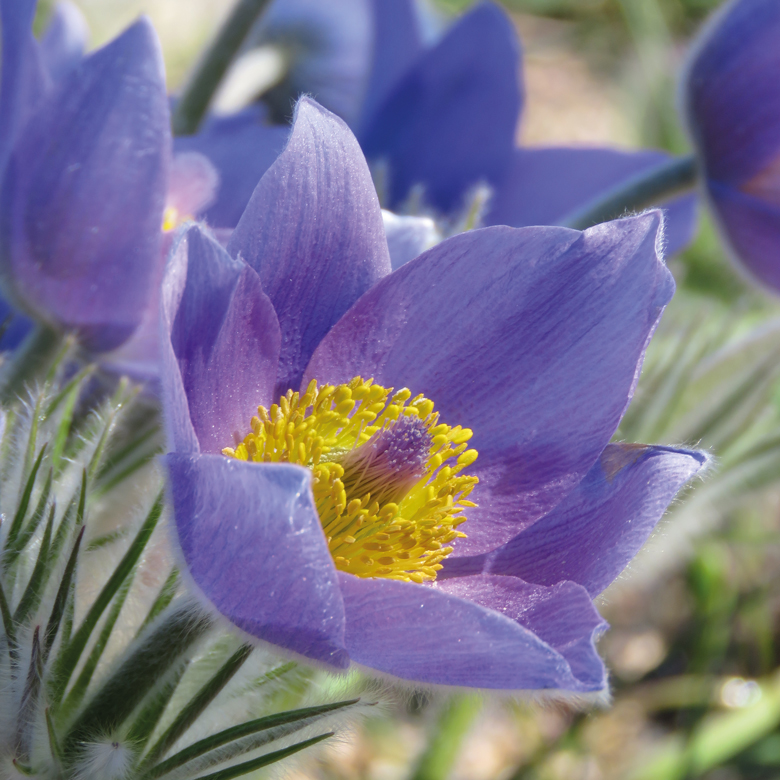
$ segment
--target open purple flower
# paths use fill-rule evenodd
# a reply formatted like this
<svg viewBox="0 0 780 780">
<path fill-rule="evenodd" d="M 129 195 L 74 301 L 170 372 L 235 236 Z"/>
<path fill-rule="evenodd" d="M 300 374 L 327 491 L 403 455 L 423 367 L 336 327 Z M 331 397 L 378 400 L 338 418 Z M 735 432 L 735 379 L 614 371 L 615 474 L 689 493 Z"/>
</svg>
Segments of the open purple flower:
<svg viewBox="0 0 780 780">
<path fill-rule="evenodd" d="M 513 26 L 505 12 L 491 2 L 481 2 L 455 22 L 433 46 L 424 46 L 414 0 L 364 0 L 374 25 L 357 24 L 371 36 L 370 47 L 356 33 L 349 37 L 355 52 L 347 58 L 339 47 L 347 44 L 330 28 L 355 26 L 354 0 L 332 6 L 327 30 L 321 30 L 339 57 L 341 79 L 334 87 L 352 84 L 350 105 L 342 114 L 357 135 L 367 159 L 381 168 L 387 208 L 399 208 L 416 186 L 422 186 L 426 203 L 444 215 L 459 211 L 473 186 L 486 182 L 494 193 L 484 224 L 519 226 L 560 223 L 565 217 L 622 182 L 663 161 L 667 155 L 656 151 L 626 152 L 604 148 L 517 148 L 514 141 L 524 102 L 520 73 L 520 46 Z M 233 227 L 241 216 L 251 190 L 284 145 L 280 127 L 266 124 L 264 111 L 254 107 L 229 118 L 211 118 L 201 135 L 176 140 L 177 148 L 200 151 L 213 160 L 225 182 L 215 203 L 202 215 L 214 227 Z M 669 252 L 680 250 L 690 239 L 695 225 L 693 197 L 684 197 L 669 203 L 666 236 Z M 308 0 L 276 0 L 267 25 L 270 37 L 275 23 L 281 29 L 298 18 Z M 298 91 L 329 95 L 322 84 L 299 77 L 295 84 Z M 355 69 L 363 63 L 364 72 L 346 78 L 347 62 Z M 355 84 L 363 84 L 362 102 L 357 99 Z"/>
<path fill-rule="evenodd" d="M 780 292 L 780 78 L 780 4 L 771 0 L 739 0 L 728 4 L 709 22 L 694 50 L 683 84 L 684 109 L 694 145 L 704 172 L 707 193 L 725 238 L 737 258 L 752 276 Z"/>
<path fill-rule="evenodd" d="M 657 254 L 662 217 L 656 212 L 579 232 L 561 228 L 487 228 L 455 236 L 391 273 L 378 202 L 359 145 L 344 123 L 312 101 L 301 100 L 286 150 L 263 177 L 225 252 L 203 227 L 189 227 L 172 253 L 163 293 L 163 400 L 171 452 L 166 456 L 178 543 L 192 582 L 207 602 L 249 635 L 338 669 L 353 662 L 407 681 L 487 688 L 600 691 L 607 680 L 593 641 L 606 626 L 591 601 L 632 558 L 680 486 L 699 469 L 706 457 L 697 452 L 609 442 L 630 399 L 646 344 L 675 285 Z"/>
<path fill-rule="evenodd" d="M 0 269 L 3 290 L 14 308 L 59 330 L 74 331 L 86 347 L 102 353 L 126 343 L 140 323 L 161 270 L 163 213 L 166 201 L 171 140 L 162 59 L 157 38 L 149 22 L 143 18 L 107 46 L 82 59 L 78 33 L 79 21 L 67 8 L 60 11 L 41 46 L 32 36 L 31 25 L 35 10 L 35 0 L 2 0 L 2 84 L 0 90 Z"/>
</svg>

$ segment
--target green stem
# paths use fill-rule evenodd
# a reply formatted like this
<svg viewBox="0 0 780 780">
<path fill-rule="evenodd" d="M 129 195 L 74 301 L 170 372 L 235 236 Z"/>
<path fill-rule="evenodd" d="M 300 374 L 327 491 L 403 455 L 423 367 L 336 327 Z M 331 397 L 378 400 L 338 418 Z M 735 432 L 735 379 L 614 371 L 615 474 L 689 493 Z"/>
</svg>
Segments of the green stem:
<svg viewBox="0 0 780 780">
<path fill-rule="evenodd" d="M 175 107 L 172 118 L 173 134 L 179 136 L 196 134 L 212 98 L 233 59 L 243 43 L 253 24 L 271 0 L 239 0 L 212 43 L 196 66 Z"/>
<path fill-rule="evenodd" d="M 690 190 L 695 186 L 699 175 L 699 164 L 694 154 L 676 158 L 640 173 L 610 190 L 600 197 L 564 217 L 559 224 L 566 227 L 581 230 L 621 216 L 627 213 L 638 211 Z"/>
</svg>

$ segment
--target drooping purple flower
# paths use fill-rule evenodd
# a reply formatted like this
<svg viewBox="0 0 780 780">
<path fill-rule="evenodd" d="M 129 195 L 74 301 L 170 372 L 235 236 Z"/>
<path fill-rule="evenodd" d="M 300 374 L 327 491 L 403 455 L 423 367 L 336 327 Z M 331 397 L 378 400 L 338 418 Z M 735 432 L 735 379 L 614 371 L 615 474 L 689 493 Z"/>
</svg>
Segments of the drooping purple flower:
<svg viewBox="0 0 780 780">
<path fill-rule="evenodd" d="M 481 2 L 455 22 L 437 42 L 427 48 L 423 43 L 415 0 L 364 0 L 373 20 L 370 57 L 365 57 L 366 44 L 353 34 L 354 56 L 339 59 L 357 68 L 362 62 L 366 71 L 345 80 L 352 84 L 350 108 L 342 114 L 356 133 L 367 159 L 379 169 L 387 208 L 398 209 L 416 187 L 422 187 L 427 205 L 446 215 L 460 210 L 476 184 L 486 183 L 494 193 L 484 224 L 519 226 L 560 223 L 566 216 L 625 180 L 666 160 L 667 154 L 651 151 L 633 153 L 601 148 L 516 148 L 515 139 L 524 101 L 521 79 L 520 45 L 513 26 L 505 12 L 491 2 Z M 237 182 L 270 166 L 280 145 L 277 129 L 263 122 L 255 110 L 231 119 L 212 118 L 204 135 L 175 142 L 183 148 L 195 149 L 212 158 L 226 182 L 215 204 L 202 215 L 214 227 L 234 227 L 247 201 L 242 194 L 257 182 L 237 186 Z M 693 197 L 688 196 L 669 203 L 666 234 L 669 253 L 681 249 L 691 239 L 695 222 Z M 331 17 L 322 34 L 351 25 L 354 0 L 329 5 Z M 279 0 L 273 5 L 278 25 L 300 15 L 301 0 Z M 300 81 L 297 90 L 319 96 L 320 84 Z M 251 168 L 246 167 L 246 151 L 252 144 L 257 151 Z M 231 136 L 241 142 L 242 154 L 231 154 Z M 353 85 L 364 85 L 358 110 L 353 105 L 360 93 Z M 333 51 L 340 51 L 335 31 L 330 34 Z"/>
<path fill-rule="evenodd" d="M 673 291 L 673 280 L 658 255 L 663 220 L 657 211 L 579 232 L 556 227 L 491 227 L 455 236 L 391 272 L 379 206 L 360 147 L 344 123 L 309 99 L 302 99 L 287 147 L 261 180 L 226 250 L 200 225 L 185 230 L 171 254 L 163 290 L 163 402 L 171 452 L 166 456 L 178 543 L 192 585 L 208 603 L 249 635 L 337 669 L 355 663 L 408 681 L 498 689 L 604 690 L 607 676 L 593 643 L 605 626 L 591 601 L 633 557 L 677 491 L 706 461 L 701 452 L 609 442 L 630 399 L 648 339 Z"/>
<path fill-rule="evenodd" d="M 83 345 L 98 352 L 110 351 L 129 339 L 141 321 L 161 266 L 163 212 L 167 195 L 170 148 L 169 116 L 161 54 L 155 33 L 148 20 L 142 19 L 105 47 L 82 59 L 74 17 L 57 16 L 46 43 L 46 57 L 30 31 L 36 3 L 30 0 L 4 0 L 0 3 L 3 37 L 0 100 L 0 274 L 4 291 L 14 308 L 59 330 L 76 331 Z"/>
<path fill-rule="evenodd" d="M 706 26 L 695 46 L 683 83 L 683 105 L 691 136 L 704 173 L 707 193 L 723 234 L 735 257 L 752 277 L 780 292 L 780 79 L 780 5 L 772 0 L 739 0 L 727 4 Z"/>
</svg>

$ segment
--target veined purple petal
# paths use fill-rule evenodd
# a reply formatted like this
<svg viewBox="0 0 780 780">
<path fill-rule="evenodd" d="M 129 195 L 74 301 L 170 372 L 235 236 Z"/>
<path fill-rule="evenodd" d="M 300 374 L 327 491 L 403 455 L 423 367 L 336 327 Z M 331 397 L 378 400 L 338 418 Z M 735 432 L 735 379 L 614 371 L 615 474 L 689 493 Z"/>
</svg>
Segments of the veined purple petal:
<svg viewBox="0 0 780 780">
<path fill-rule="evenodd" d="M 573 675 L 583 686 L 593 686 L 592 691 L 606 688 L 606 675 L 604 666 L 594 646 L 595 639 L 606 629 L 607 625 L 595 608 L 586 590 L 575 582 L 560 582 L 550 587 L 527 583 L 515 577 L 498 576 L 494 573 L 437 581 L 436 589 L 503 614 L 532 632 L 566 659 Z"/>
<path fill-rule="evenodd" d="M 49 86 L 49 82 L 38 45 L 32 33 L 32 25 L 37 4 L 36 0 L 0 0 L 0 23 L 2 38 L 2 63 L 0 78 L 0 174 L 5 165 L 19 130 L 29 117 Z"/>
<path fill-rule="evenodd" d="M 238 223 L 259 181 L 284 148 L 289 134 L 289 127 L 266 125 L 263 110 L 253 107 L 227 117 L 210 117 L 197 135 L 174 138 L 174 149 L 176 153 L 197 152 L 205 156 L 213 164 L 219 175 L 219 181 L 215 201 L 204 210 L 199 211 L 195 216 L 203 219 L 213 228 L 234 228 Z"/>
<path fill-rule="evenodd" d="M 431 398 L 445 423 L 471 428 L 479 458 L 469 470 L 481 479 L 472 497 L 480 506 L 468 510 L 467 538 L 457 541 L 456 554 L 476 554 L 494 549 L 551 509 L 582 479 L 608 443 L 630 399 L 647 342 L 674 288 L 673 278 L 656 254 L 662 216 L 656 211 L 641 216 L 599 225 L 582 233 L 561 228 L 485 228 L 448 239 L 384 279 L 362 297 L 322 341 L 303 378 L 338 384 L 360 374 L 385 386 L 404 387 Z"/>
<path fill-rule="evenodd" d="M 361 135 L 361 128 L 372 119 L 376 110 L 382 103 L 396 83 L 409 68 L 422 51 L 422 42 L 418 26 L 414 0 L 372 0 L 371 5 L 373 16 L 373 54 L 369 79 L 359 119 L 358 135 Z"/>
<path fill-rule="evenodd" d="M 532 632 L 520 625 L 511 617 L 449 594 L 437 588 L 385 579 L 365 579 L 339 572 L 339 577 L 346 614 L 346 645 L 351 659 L 357 663 L 399 678 L 421 683 L 515 690 L 563 689 L 573 691 L 590 691 L 602 689 L 603 685 L 575 678 L 566 659 Z M 511 578 L 494 578 L 507 581 L 507 592 L 522 590 L 521 584 Z"/>
<path fill-rule="evenodd" d="M 484 555 L 447 561 L 440 578 L 458 577 L 482 571 L 519 577 L 524 580 L 550 586 L 565 580 L 577 582 L 595 597 L 614 580 L 637 553 L 680 488 L 699 471 L 708 458 L 704 453 L 670 448 L 631 444 L 610 444 L 579 485 L 554 509 L 497 550 Z"/>
<path fill-rule="evenodd" d="M 40 43 L 42 58 L 47 71 L 53 80 L 59 79 L 79 64 L 83 58 L 89 39 L 89 29 L 85 18 L 77 6 L 67 0 L 62 0 L 55 5 L 48 26 L 43 35 Z"/>
<path fill-rule="evenodd" d="M 16 297 L 37 316 L 60 328 L 79 331 L 84 345 L 99 352 L 113 349 L 130 337 L 143 315 L 150 285 L 160 261 L 161 229 L 170 153 L 170 125 L 161 54 L 151 23 L 142 19 L 109 45 L 89 57 L 57 83 L 38 112 L 28 121 L 10 159 L 2 191 L 3 212 L 0 234 L 3 272 Z"/>
<path fill-rule="evenodd" d="M 311 493 L 309 470 L 287 464 L 259 464 L 243 462 L 217 455 L 188 456 L 172 452 L 165 457 L 170 476 L 170 488 L 178 540 L 189 574 L 208 601 L 233 624 L 255 637 L 301 655 L 343 669 L 349 660 L 344 648 L 344 607 L 334 566 L 328 550 Z"/>
<path fill-rule="evenodd" d="M 597 148 L 550 147 L 515 149 L 507 176 L 494 193 L 485 221 L 486 225 L 504 224 L 515 227 L 559 224 L 563 218 L 639 173 L 661 164 L 670 157 L 666 153 L 653 151 L 626 152 L 615 149 Z M 666 254 L 671 255 L 682 249 L 692 240 L 696 226 L 696 207 L 695 196 L 678 197 L 661 205 L 665 210 L 665 234 Z"/>
<path fill-rule="evenodd" d="M 276 393 L 284 393 L 290 387 L 297 389 L 305 366 L 318 343 L 336 321 L 368 289 L 391 270 L 380 208 L 365 160 L 352 133 L 342 121 L 305 97 L 298 104 L 294 126 L 286 149 L 262 179 L 228 244 L 228 252 L 245 260 L 259 273 L 264 289 L 275 307 L 282 333 L 282 347 Z"/>
<path fill-rule="evenodd" d="M 522 90 L 519 80 L 519 45 L 511 22 L 503 11 L 491 3 L 482 3 L 459 19 L 439 43 L 420 57 L 365 126 L 360 137 L 367 159 L 386 161 L 389 178 L 389 208 L 394 208 L 405 199 L 414 185 L 423 184 L 427 201 L 436 208 L 446 212 L 459 207 L 468 188 L 484 180 L 494 184 L 501 181 L 512 154 L 516 126 L 522 102 Z"/>
<path fill-rule="evenodd" d="M 684 81 L 685 110 L 690 130 L 704 164 L 707 177 L 722 183 L 738 185 L 762 172 L 767 167 L 777 163 L 780 147 L 777 129 L 780 125 L 780 81 L 777 76 L 780 69 L 780 5 L 774 0 L 741 0 L 726 5 L 710 22 L 693 51 L 690 65 Z"/>
<path fill-rule="evenodd" d="M 271 303 L 263 291 L 257 274 L 242 261 L 232 259 L 220 245 L 195 225 L 186 232 L 187 255 L 186 280 L 178 303 L 167 298 L 164 319 L 170 324 L 170 340 L 176 365 L 166 360 L 164 366 L 163 387 L 169 402 L 166 407 L 174 416 L 169 424 L 173 446 L 180 452 L 190 437 L 180 412 L 181 402 L 177 371 L 186 397 L 188 413 L 201 452 L 218 453 L 242 440 L 250 429 L 250 422 L 259 404 L 270 405 L 275 382 L 280 343 L 279 326 Z"/>
</svg>

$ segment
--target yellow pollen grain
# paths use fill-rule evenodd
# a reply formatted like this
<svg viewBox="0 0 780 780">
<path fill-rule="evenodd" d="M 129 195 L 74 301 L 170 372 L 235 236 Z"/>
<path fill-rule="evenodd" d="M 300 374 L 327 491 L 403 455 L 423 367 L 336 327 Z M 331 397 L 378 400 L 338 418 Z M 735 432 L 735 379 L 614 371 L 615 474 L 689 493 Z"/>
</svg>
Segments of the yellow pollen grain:
<svg viewBox="0 0 780 780">
<path fill-rule="evenodd" d="M 319 386 L 313 379 L 303 395 L 290 391 L 268 409 L 261 406 L 250 422 L 250 431 L 237 447 L 223 449 L 224 456 L 257 462 L 288 462 L 311 468 L 313 497 L 336 568 L 360 577 L 380 577 L 420 583 L 435 580 L 445 558 L 452 552 L 451 542 L 466 534 L 456 529 L 466 521 L 465 510 L 477 505 L 467 499 L 479 479 L 461 472 L 476 461 L 477 451 L 466 447 L 472 430 L 442 423 L 432 401 L 405 388 L 395 391 L 356 376 L 348 384 Z M 348 453 L 359 454 L 384 431 L 388 431 L 403 416 L 419 418 L 429 437 L 422 474 L 413 485 L 393 484 L 393 473 L 378 472 L 384 483 L 345 471 L 354 460 L 346 457 Z M 371 484 L 376 496 L 362 490 Z"/>
</svg>

